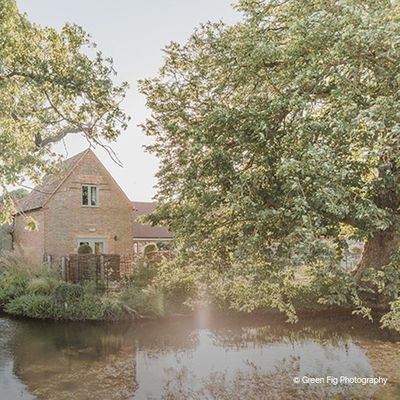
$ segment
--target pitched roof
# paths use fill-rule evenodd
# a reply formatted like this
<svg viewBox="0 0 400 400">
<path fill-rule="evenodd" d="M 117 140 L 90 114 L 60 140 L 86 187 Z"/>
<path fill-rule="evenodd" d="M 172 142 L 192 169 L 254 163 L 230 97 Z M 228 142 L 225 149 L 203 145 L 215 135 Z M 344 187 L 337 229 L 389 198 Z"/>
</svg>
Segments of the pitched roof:
<svg viewBox="0 0 400 400">
<path fill-rule="evenodd" d="M 37 186 L 25 197 L 16 201 L 17 210 L 20 212 L 25 212 L 38 209 L 44 206 L 47 201 L 55 192 L 64 180 L 72 171 L 77 164 L 90 150 L 88 149 L 64 161 L 61 166 L 61 173 L 50 175 L 44 177 L 42 184 Z"/>
<path fill-rule="evenodd" d="M 155 210 L 157 206 L 157 204 L 153 202 L 137 202 L 132 202 L 133 208 L 133 215 L 134 219 L 133 226 L 133 235 L 134 239 L 172 239 L 174 235 L 167 228 L 159 226 L 153 226 L 137 222 L 136 219 L 140 216 L 149 214 Z"/>
</svg>

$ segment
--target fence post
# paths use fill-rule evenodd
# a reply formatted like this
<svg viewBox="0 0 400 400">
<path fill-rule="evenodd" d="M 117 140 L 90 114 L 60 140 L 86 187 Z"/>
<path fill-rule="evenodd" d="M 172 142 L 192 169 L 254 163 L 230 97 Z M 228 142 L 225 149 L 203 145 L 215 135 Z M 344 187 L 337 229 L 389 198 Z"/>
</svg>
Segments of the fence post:
<svg viewBox="0 0 400 400">
<path fill-rule="evenodd" d="M 47 268 L 48 272 L 51 272 L 51 256 L 49 255 L 48 254 L 46 258 Z"/>
<path fill-rule="evenodd" d="M 66 260 L 64 256 L 61 259 L 61 275 L 63 280 L 66 281 Z"/>
<path fill-rule="evenodd" d="M 100 276 L 101 280 L 105 281 L 104 280 L 105 278 L 105 273 L 104 256 L 102 255 L 100 255 Z"/>
</svg>

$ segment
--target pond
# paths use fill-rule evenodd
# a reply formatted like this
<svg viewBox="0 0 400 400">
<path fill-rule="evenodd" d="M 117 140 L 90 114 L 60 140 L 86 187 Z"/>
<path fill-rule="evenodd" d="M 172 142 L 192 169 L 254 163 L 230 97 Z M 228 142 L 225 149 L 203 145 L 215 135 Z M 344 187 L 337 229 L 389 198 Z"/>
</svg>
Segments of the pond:
<svg viewBox="0 0 400 400">
<path fill-rule="evenodd" d="M 94 399 L 98 400 L 121 399 L 291 399 L 400 399 L 400 337 L 367 321 L 346 317 L 309 318 L 294 325 L 287 324 L 280 318 L 268 316 L 248 317 L 209 315 L 205 312 L 193 317 L 137 324 L 63 323 L 13 319 L 0 315 L 0 399 Z M 341 376 L 360 379 L 360 383 L 336 382 Z M 364 378 L 379 378 L 375 385 Z"/>
</svg>

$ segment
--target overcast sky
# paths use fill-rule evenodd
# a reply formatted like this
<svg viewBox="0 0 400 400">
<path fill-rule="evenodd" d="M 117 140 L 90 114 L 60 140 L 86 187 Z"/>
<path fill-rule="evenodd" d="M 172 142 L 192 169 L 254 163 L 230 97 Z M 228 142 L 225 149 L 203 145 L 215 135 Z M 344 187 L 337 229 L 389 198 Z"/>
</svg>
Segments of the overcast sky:
<svg viewBox="0 0 400 400">
<path fill-rule="evenodd" d="M 127 81 L 131 86 L 123 108 L 132 118 L 129 127 L 112 147 L 117 153 L 124 165 L 123 169 L 114 164 L 103 150 L 97 148 L 96 153 L 131 199 L 149 201 L 155 193 L 154 186 L 156 182 L 155 176 L 158 166 L 157 160 L 143 149 L 143 145 L 149 143 L 150 139 L 145 136 L 137 125 L 145 119 L 148 114 L 145 105 L 145 98 L 137 91 L 137 80 L 155 76 L 163 60 L 162 48 L 171 41 L 184 42 L 201 22 L 223 20 L 230 25 L 241 17 L 231 6 L 233 0 L 17 0 L 20 10 L 27 13 L 30 20 L 40 24 L 54 27 L 58 29 L 68 22 L 73 22 L 82 26 L 92 37 L 104 55 L 112 57 L 118 74 L 117 81 Z M 87 148 L 87 141 L 73 135 L 66 140 L 69 157 Z M 65 155 L 63 146 L 58 144 L 55 149 Z"/>
</svg>

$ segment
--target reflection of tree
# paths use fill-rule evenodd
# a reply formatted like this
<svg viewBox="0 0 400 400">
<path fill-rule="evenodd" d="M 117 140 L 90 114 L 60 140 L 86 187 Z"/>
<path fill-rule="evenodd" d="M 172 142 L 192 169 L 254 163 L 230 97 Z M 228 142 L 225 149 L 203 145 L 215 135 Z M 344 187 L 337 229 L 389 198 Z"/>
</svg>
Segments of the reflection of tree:
<svg viewBox="0 0 400 400">
<path fill-rule="evenodd" d="M 376 398 L 395 399 L 400 399 L 400 346 L 396 343 L 392 343 L 382 338 L 376 339 L 366 338 L 361 336 L 355 338 L 353 341 L 363 349 L 364 349 L 373 368 L 376 376 L 380 376 L 388 378 L 388 383 L 385 387 L 381 387 L 378 392 L 379 396 Z"/>
<path fill-rule="evenodd" d="M 14 322 L 10 319 L 1 318 L 1 313 L 0 316 L 0 333 L 1 331 L 0 338 L 0 370 L 3 370 L 4 364 L 8 363 L 11 356 L 12 350 L 11 351 L 12 345 L 12 339 L 14 336 L 15 330 L 15 326 Z"/>
<path fill-rule="evenodd" d="M 294 399 L 315 400 L 326 399 L 345 400 L 349 399 L 356 400 L 365 400 L 372 399 L 374 388 L 363 386 L 336 386 L 329 384 L 307 385 L 294 383 L 292 378 L 300 376 L 298 358 L 292 357 L 291 359 L 282 361 L 272 373 L 261 372 L 255 365 L 251 365 L 251 372 L 237 372 L 233 379 L 229 379 L 226 373 L 219 372 L 210 374 L 206 379 L 199 380 L 184 367 L 174 373 L 163 389 L 162 399 L 167 400 L 240 400 L 244 399 L 265 400 L 279 400 L 283 399 L 290 400 Z"/>
<path fill-rule="evenodd" d="M 198 338 L 196 326 L 191 318 L 185 318 L 183 319 L 177 319 L 159 322 L 150 322 L 140 325 L 135 331 L 135 335 L 137 339 L 137 349 L 145 351 L 149 354 L 158 355 L 168 352 L 186 351 L 195 349 L 198 344 Z"/>
<path fill-rule="evenodd" d="M 199 334 L 199 326 L 195 318 L 177 319 L 166 321 L 150 321 L 140 324 L 54 323 L 34 321 L 26 321 L 12 322 L 10 332 L 3 330 L 1 340 L 6 340 L 6 336 L 14 336 L 7 348 L 13 350 L 15 357 L 15 373 L 27 386 L 30 392 L 40 399 L 69 399 L 73 391 L 77 398 L 116 399 L 131 398 L 137 388 L 135 359 L 137 350 L 144 352 L 147 358 L 158 357 L 162 367 L 163 358 L 167 353 L 192 352 L 199 348 L 199 343 L 204 346 L 209 346 L 208 337 L 212 340 L 211 345 L 227 349 L 240 350 L 253 347 L 267 348 L 271 344 L 279 343 L 288 345 L 314 342 L 334 353 L 336 348 L 345 348 L 353 342 L 365 349 L 377 375 L 389 376 L 394 383 L 400 383 L 400 378 L 393 377 L 394 369 L 400 370 L 400 351 L 397 347 L 398 335 L 383 330 L 367 321 L 343 317 L 310 319 L 294 325 L 286 324 L 283 319 L 263 316 L 247 318 L 230 316 L 212 315 L 206 325 L 201 325 L 201 329 L 206 329 L 207 340 L 201 342 Z M 239 376 L 237 384 L 244 381 L 252 385 L 256 376 L 262 382 L 267 379 L 259 370 L 255 376 Z M 229 385 L 222 374 L 215 374 L 211 383 L 219 388 Z M 227 371 L 232 366 L 226 365 Z M 230 393 L 228 386 L 225 393 Z M 208 383 L 203 381 L 206 388 Z"/>
<path fill-rule="evenodd" d="M 246 324 L 239 318 L 230 318 L 228 322 L 225 318 L 220 318 L 215 326 L 210 327 L 213 335 L 213 341 L 216 346 L 240 348 L 246 347 L 251 343 L 257 346 L 262 346 L 269 343 L 299 343 L 311 340 L 322 345 L 331 345 L 346 344 L 355 337 L 362 337 L 371 340 L 383 340 L 391 342 L 395 342 L 399 340 L 399 335 L 389 331 L 382 331 L 377 324 L 373 324 L 369 321 L 341 316 L 329 318 L 313 318 L 301 321 L 294 325 L 286 323 L 280 317 L 264 317 L 252 318 L 246 319 Z"/>
<path fill-rule="evenodd" d="M 95 399 L 125 399 L 132 396 L 137 386 L 136 380 L 135 349 L 129 337 L 124 334 L 126 330 L 123 326 L 116 326 L 85 323 L 81 324 L 47 323 L 30 321 L 29 323 L 21 323 L 16 333 L 14 343 L 15 365 L 15 373 L 27 386 L 30 392 L 40 399 L 71 399 L 72 392 L 76 398 Z"/>
</svg>

